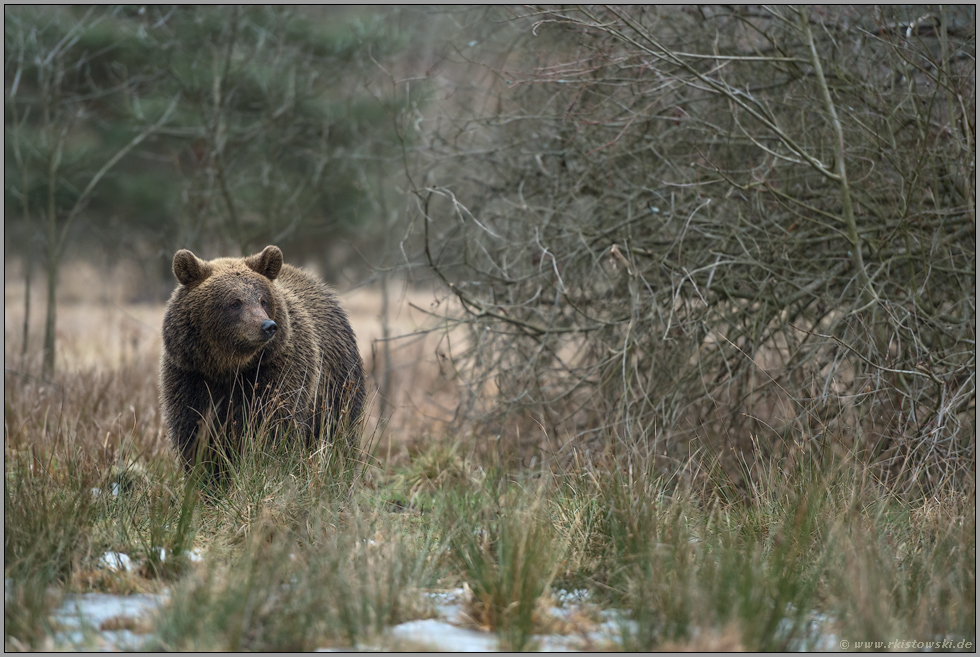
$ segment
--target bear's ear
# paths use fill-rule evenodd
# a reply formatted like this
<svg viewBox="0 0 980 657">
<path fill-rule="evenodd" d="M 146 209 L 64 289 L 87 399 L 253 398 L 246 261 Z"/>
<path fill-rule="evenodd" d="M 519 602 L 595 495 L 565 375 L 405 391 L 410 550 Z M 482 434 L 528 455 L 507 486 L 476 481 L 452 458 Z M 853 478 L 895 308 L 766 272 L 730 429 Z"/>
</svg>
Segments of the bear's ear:
<svg viewBox="0 0 980 657">
<path fill-rule="evenodd" d="M 173 261 L 173 272 L 178 281 L 183 285 L 188 285 L 206 280 L 211 273 L 211 269 L 209 265 L 195 256 L 190 250 L 182 249 L 175 254 Z"/>
<path fill-rule="evenodd" d="M 261 253 L 247 257 L 245 260 L 246 265 L 255 272 L 264 276 L 270 280 L 274 280 L 278 275 L 283 264 L 283 256 L 281 251 L 278 247 L 270 245 L 265 248 Z"/>
</svg>

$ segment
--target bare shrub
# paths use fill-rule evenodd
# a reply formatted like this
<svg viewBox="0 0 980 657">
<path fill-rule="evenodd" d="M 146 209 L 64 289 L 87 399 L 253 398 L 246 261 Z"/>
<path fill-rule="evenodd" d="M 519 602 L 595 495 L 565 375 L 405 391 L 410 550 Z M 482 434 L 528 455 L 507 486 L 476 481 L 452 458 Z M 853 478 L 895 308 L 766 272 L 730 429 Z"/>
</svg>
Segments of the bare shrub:
<svg viewBox="0 0 980 657">
<path fill-rule="evenodd" d="M 422 136 L 406 153 L 418 205 L 417 233 L 423 257 L 459 302 L 469 337 L 450 354 L 469 395 L 458 418 L 491 433 L 532 418 L 551 438 L 582 448 L 608 443 L 686 458 L 694 436 L 712 446 L 779 454 L 820 449 L 841 440 L 904 487 L 930 487 L 972 469 L 975 456 L 976 325 L 975 172 L 975 9 L 598 7 L 573 9 L 540 8 L 482 21 L 495 31 L 461 49 L 472 87 L 458 90 L 459 110 L 413 123 Z"/>
</svg>

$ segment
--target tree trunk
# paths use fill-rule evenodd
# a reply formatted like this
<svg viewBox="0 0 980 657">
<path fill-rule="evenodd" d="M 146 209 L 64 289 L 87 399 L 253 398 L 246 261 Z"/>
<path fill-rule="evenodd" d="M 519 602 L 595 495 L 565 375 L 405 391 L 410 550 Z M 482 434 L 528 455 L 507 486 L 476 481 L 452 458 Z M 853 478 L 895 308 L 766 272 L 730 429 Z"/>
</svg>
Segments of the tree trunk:
<svg viewBox="0 0 980 657">
<path fill-rule="evenodd" d="M 53 377 L 55 358 L 56 291 L 58 262 L 59 258 L 59 244 L 57 226 L 57 208 L 55 200 L 55 191 L 64 142 L 68 131 L 67 125 L 62 128 L 57 144 L 48 161 L 48 187 L 47 210 L 45 221 L 46 245 L 47 297 L 43 351 L 42 377 L 47 380 Z"/>
<path fill-rule="evenodd" d="M 381 321 L 382 327 L 382 341 L 384 368 L 381 384 L 380 397 L 380 411 L 379 416 L 383 418 L 386 412 L 394 406 L 392 398 L 392 365 L 390 349 L 390 305 L 388 288 L 391 275 L 386 270 L 382 277 L 381 283 L 382 295 Z M 387 248 L 387 236 L 385 240 Z"/>
<path fill-rule="evenodd" d="M 42 374 L 43 378 L 48 379 L 52 378 L 54 373 L 55 357 L 56 296 L 57 273 L 58 267 L 58 256 L 55 248 L 53 244 L 49 248 L 47 263 L 47 297 L 44 342 L 44 354 Z"/>
<path fill-rule="evenodd" d="M 28 352 L 29 338 L 29 327 L 31 304 L 32 263 L 29 250 L 24 260 L 24 272 L 25 280 L 24 291 L 25 295 L 24 306 L 24 313 L 22 333 L 23 337 L 22 344 L 22 357 L 26 357 Z"/>
</svg>

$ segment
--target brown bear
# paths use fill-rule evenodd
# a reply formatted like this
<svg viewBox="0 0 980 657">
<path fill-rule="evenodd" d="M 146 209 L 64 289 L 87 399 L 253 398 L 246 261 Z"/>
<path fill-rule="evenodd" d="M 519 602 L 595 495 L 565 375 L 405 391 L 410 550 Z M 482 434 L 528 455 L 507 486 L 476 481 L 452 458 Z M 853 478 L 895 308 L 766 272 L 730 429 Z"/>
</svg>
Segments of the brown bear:
<svg viewBox="0 0 980 657">
<path fill-rule="evenodd" d="M 180 284 L 169 299 L 163 323 L 163 352 L 161 360 L 161 406 L 169 436 L 189 471 L 198 459 L 219 468 L 224 459 L 214 450 L 223 450 L 226 457 L 240 454 L 242 436 L 299 434 L 311 447 L 341 431 L 348 444 L 356 444 L 365 392 L 363 365 L 349 321 L 331 289 L 312 274 L 284 263 L 281 250 L 269 245 L 261 253 L 244 258 L 199 259 L 190 250 L 179 250 L 173 258 L 173 272 Z M 202 435 L 212 442 L 198 449 Z"/>
</svg>

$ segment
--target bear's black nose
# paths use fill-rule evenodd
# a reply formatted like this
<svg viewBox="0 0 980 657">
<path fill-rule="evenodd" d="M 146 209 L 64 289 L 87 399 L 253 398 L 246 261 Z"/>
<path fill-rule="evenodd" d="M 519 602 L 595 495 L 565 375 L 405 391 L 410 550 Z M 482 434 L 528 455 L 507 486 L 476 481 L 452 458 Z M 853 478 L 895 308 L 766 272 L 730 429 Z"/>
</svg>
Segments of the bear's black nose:
<svg viewBox="0 0 980 657">
<path fill-rule="evenodd" d="M 275 322 L 271 320 L 265 320 L 261 326 L 262 331 L 266 334 L 267 338 L 271 339 L 274 336 L 277 329 L 277 326 Z"/>
</svg>

